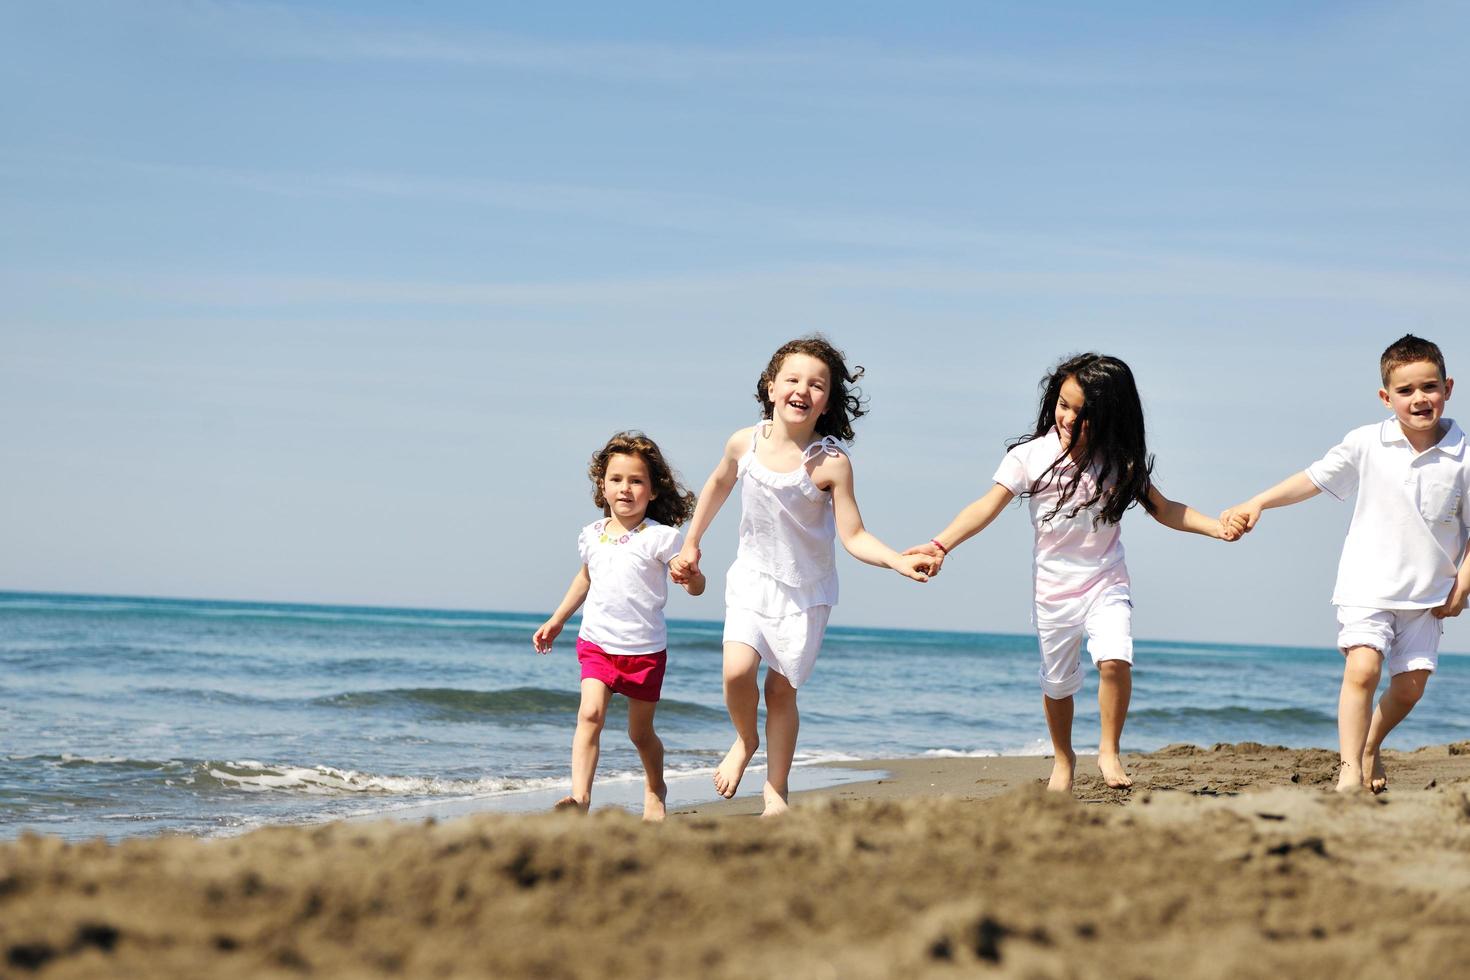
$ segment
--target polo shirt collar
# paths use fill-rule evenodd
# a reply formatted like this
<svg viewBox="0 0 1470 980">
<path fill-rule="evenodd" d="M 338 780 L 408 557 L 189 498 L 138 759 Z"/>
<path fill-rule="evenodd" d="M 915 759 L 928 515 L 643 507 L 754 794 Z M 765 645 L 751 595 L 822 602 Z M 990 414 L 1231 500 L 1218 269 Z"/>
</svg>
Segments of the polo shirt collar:
<svg viewBox="0 0 1470 980">
<path fill-rule="evenodd" d="M 1466 450 L 1466 435 L 1454 420 L 1441 418 L 1448 424 L 1448 429 L 1438 443 L 1425 452 L 1440 451 L 1454 458 L 1462 458 Z M 1400 444 L 1405 446 L 1409 443 L 1395 417 L 1383 421 L 1380 431 L 1380 439 L 1386 445 Z"/>
<path fill-rule="evenodd" d="M 1437 449 L 1454 458 L 1463 458 L 1466 450 L 1466 434 L 1453 419 L 1446 419 L 1449 425 L 1448 431 L 1437 445 L 1433 448 Z"/>
<path fill-rule="evenodd" d="M 1395 417 L 1391 417 L 1381 422 L 1380 433 L 1380 440 L 1384 445 L 1407 444 L 1408 441 Z"/>
</svg>

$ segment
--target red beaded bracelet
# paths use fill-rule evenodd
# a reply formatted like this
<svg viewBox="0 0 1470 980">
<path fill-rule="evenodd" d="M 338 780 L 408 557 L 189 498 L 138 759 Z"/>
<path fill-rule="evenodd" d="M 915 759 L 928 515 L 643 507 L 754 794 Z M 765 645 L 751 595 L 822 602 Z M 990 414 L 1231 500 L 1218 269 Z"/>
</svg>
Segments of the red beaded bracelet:
<svg viewBox="0 0 1470 980">
<path fill-rule="evenodd" d="M 939 549 L 943 555 L 947 556 L 949 549 L 935 538 L 931 538 L 930 543 L 934 544 Z"/>
</svg>

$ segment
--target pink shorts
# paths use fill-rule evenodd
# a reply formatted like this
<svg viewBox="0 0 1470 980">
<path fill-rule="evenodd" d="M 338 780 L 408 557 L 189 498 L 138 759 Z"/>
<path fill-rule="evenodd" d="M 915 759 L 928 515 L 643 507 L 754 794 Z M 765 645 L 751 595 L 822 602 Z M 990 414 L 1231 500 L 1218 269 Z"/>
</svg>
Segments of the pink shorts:
<svg viewBox="0 0 1470 980">
<path fill-rule="evenodd" d="M 597 645 L 578 637 L 576 644 L 576 650 L 581 669 L 581 678 L 599 680 L 613 692 L 636 700 L 654 702 L 659 701 L 666 665 L 666 651 L 643 655 L 610 655 Z"/>
</svg>

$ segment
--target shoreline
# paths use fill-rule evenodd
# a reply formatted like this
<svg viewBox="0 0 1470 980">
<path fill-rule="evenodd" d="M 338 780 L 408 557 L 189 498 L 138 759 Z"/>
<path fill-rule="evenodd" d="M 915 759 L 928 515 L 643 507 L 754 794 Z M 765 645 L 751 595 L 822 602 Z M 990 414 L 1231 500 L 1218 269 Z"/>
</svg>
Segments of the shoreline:
<svg viewBox="0 0 1470 980">
<path fill-rule="evenodd" d="M 1386 754 L 1391 789 L 1381 796 L 1333 794 L 1335 752 L 1258 745 L 1176 746 L 1125 758 L 1137 785 L 1130 791 L 1107 789 L 1083 757 L 1073 799 L 1038 788 L 1051 765 L 1047 757 L 928 758 L 836 763 L 860 781 L 794 793 L 792 814 L 777 821 L 739 819 L 759 804 L 758 786 L 730 801 L 695 805 L 652 827 L 612 805 L 590 814 L 480 812 L 451 819 L 354 821 L 263 829 L 224 840 L 172 837 L 74 844 L 35 834 L 0 846 L 0 974 L 55 977 L 526 976 L 581 978 L 672 976 L 742 977 L 770 971 L 799 976 L 936 977 L 1000 968 L 1002 975 L 1350 977 L 1384 973 L 1456 976 L 1470 947 L 1470 913 L 1462 902 L 1470 881 L 1470 741 Z"/>
</svg>

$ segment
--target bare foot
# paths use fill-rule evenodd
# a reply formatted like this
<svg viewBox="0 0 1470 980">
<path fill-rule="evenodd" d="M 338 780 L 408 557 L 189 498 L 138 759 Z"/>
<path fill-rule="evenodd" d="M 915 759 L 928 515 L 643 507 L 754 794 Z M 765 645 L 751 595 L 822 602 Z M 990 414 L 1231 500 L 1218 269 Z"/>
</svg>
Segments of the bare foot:
<svg viewBox="0 0 1470 980">
<path fill-rule="evenodd" d="M 720 795 L 728 799 L 735 795 L 744 772 L 758 747 L 758 742 L 747 747 L 744 741 L 738 736 L 724 759 L 717 768 L 713 777 L 714 784 Z"/>
<path fill-rule="evenodd" d="M 661 781 L 656 789 L 652 787 L 646 788 L 642 821 L 647 822 L 663 822 L 666 816 L 666 807 L 667 785 Z"/>
<path fill-rule="evenodd" d="M 1366 787 L 1362 778 L 1362 769 L 1357 765 L 1347 762 L 1343 762 L 1340 769 L 1339 776 L 1335 791 L 1339 793 L 1355 793 L 1364 791 Z"/>
<path fill-rule="evenodd" d="M 768 781 L 763 788 L 765 807 L 761 814 L 761 818 L 779 817 L 790 811 L 786 796 L 775 790 Z"/>
<path fill-rule="evenodd" d="M 1072 788 L 1075 768 L 1076 758 L 1075 752 L 1069 752 L 1066 756 L 1056 756 L 1051 776 L 1048 783 L 1047 790 L 1053 792 L 1070 792 Z"/>
<path fill-rule="evenodd" d="M 1127 788 L 1133 786 L 1133 781 L 1127 774 L 1122 764 L 1120 756 L 1116 754 L 1100 754 L 1098 758 L 1098 766 L 1108 787 L 1113 788 Z"/>
<path fill-rule="evenodd" d="M 585 814 L 590 809 L 590 800 L 586 801 L 580 801 L 572 796 L 567 796 L 555 803 L 553 807 L 554 811 L 570 811 L 575 810 Z"/>
<path fill-rule="evenodd" d="M 1367 748 L 1364 754 L 1362 772 L 1371 774 L 1369 778 L 1368 787 L 1375 795 L 1386 791 L 1387 787 L 1386 771 L 1383 765 L 1379 749 Z"/>
</svg>

